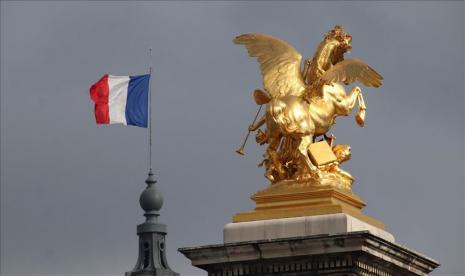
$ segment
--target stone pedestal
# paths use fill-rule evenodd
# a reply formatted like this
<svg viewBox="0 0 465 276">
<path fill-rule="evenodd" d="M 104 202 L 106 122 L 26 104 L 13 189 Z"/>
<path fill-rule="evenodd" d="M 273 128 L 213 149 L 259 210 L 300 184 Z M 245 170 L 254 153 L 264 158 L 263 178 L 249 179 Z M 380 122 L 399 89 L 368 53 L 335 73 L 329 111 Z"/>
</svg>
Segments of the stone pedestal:
<svg viewBox="0 0 465 276">
<path fill-rule="evenodd" d="M 256 209 L 233 215 L 233 222 L 224 226 L 224 243 L 220 244 L 178 249 L 191 260 L 193 265 L 207 271 L 209 276 L 297 276 L 330 275 L 346 276 L 353 275 L 374 276 L 427 275 L 439 265 L 436 261 L 395 243 L 394 236 L 385 230 L 383 223 L 362 213 L 365 203 L 348 189 L 341 189 L 337 186 L 319 185 L 315 183 L 300 183 L 296 181 L 282 181 L 254 194 L 251 198 L 256 202 Z"/>
<path fill-rule="evenodd" d="M 387 241 L 392 242 L 396 241 L 391 233 L 367 223 L 347 214 L 341 213 L 337 214 L 322 215 L 277 219 L 255 221 L 236 223 L 229 223 L 224 226 L 224 243 L 230 243 L 257 240 L 270 240 L 293 237 L 300 237 L 327 234 L 335 234 L 362 231 L 366 231 Z"/>
<path fill-rule="evenodd" d="M 238 275 L 249 276 L 293 276 L 326 275 L 352 275 L 377 276 L 426 275 L 438 266 L 437 262 L 411 250 L 374 235 L 367 231 L 336 234 L 329 234 L 262 240 L 256 240 L 178 249 L 179 251 L 192 261 L 192 265 L 207 271 L 209 276 L 234 276 Z"/>
<path fill-rule="evenodd" d="M 271 185 L 263 190 L 257 192 L 250 198 L 257 204 L 254 210 L 233 215 L 232 222 L 238 222 L 257 221 L 284 218 L 333 214 L 343 213 L 348 214 L 366 223 L 378 228 L 383 229 L 384 225 L 381 221 L 363 214 L 362 210 L 366 205 L 362 199 L 349 190 L 335 187 L 337 185 L 317 185 L 308 181 L 300 182 L 293 180 L 287 180 Z"/>
</svg>

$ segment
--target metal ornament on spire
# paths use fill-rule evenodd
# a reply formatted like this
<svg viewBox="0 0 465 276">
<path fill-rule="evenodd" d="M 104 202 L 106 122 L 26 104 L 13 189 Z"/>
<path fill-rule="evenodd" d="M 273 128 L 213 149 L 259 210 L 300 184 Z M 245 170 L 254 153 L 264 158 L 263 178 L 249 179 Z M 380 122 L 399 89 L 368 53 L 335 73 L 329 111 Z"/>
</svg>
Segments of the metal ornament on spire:
<svg viewBox="0 0 465 276">
<path fill-rule="evenodd" d="M 179 276 L 179 274 L 173 271 L 168 264 L 166 256 L 166 242 L 165 237 L 167 233 L 167 229 L 166 225 L 158 222 L 159 212 L 163 204 L 163 198 L 156 186 L 156 181 L 152 171 L 150 168 L 146 182 L 147 186 L 140 196 L 139 200 L 141 208 L 145 211 L 144 215 L 146 218 L 145 222 L 137 226 L 137 234 L 139 237 L 138 259 L 134 268 L 130 271 L 125 273 L 125 276 Z"/>
</svg>

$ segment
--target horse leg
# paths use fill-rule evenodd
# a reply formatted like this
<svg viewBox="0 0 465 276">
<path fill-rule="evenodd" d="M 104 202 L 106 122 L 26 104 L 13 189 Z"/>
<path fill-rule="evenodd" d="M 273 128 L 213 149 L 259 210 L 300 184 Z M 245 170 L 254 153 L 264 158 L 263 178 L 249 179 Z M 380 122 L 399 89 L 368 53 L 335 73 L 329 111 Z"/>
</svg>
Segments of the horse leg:
<svg viewBox="0 0 465 276">
<path fill-rule="evenodd" d="M 313 140 L 313 136 L 312 135 L 302 136 L 298 149 L 304 164 L 306 164 L 309 169 L 311 174 L 318 174 L 319 169 L 312 163 L 308 155 L 308 148 L 310 144 L 311 144 Z"/>
<path fill-rule="evenodd" d="M 364 127 L 365 120 L 366 116 L 366 107 L 362 93 L 360 92 L 357 97 L 359 109 L 355 117 L 357 123 L 360 127 Z"/>
<path fill-rule="evenodd" d="M 366 110 L 366 108 L 367 108 L 365 103 L 364 100 L 362 93 L 361 91 L 358 95 L 357 99 L 358 101 L 358 105 L 360 110 Z"/>
</svg>

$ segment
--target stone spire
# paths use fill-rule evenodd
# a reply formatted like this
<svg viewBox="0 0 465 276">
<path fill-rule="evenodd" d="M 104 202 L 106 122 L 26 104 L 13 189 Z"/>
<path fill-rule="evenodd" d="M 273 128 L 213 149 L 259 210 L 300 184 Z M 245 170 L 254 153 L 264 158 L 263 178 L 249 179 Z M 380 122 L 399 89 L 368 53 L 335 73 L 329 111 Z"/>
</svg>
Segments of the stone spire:
<svg viewBox="0 0 465 276">
<path fill-rule="evenodd" d="M 159 212 L 163 204 L 163 197 L 156 187 L 156 182 L 152 170 L 150 168 L 146 182 L 147 186 L 140 196 L 140 206 L 145 211 L 144 216 L 147 218 L 145 222 L 137 226 L 137 234 L 139 237 L 139 254 L 137 262 L 133 270 L 125 273 L 125 276 L 179 276 L 179 274 L 171 270 L 167 262 L 165 251 L 166 251 L 165 238 L 167 232 L 166 225 L 158 222 Z"/>
</svg>

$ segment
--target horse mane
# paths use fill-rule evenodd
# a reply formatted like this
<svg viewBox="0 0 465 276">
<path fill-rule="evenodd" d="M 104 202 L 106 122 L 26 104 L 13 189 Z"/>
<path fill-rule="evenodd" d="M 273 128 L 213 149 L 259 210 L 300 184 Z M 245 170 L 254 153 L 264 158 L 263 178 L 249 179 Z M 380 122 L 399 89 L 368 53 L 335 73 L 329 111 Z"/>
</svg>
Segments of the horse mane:
<svg viewBox="0 0 465 276">
<path fill-rule="evenodd" d="M 344 58 L 345 49 L 340 47 L 341 43 L 347 39 L 351 40 L 351 36 L 346 33 L 341 26 L 337 25 L 333 29 L 326 33 L 323 40 L 319 45 L 314 54 L 310 64 L 309 72 L 306 79 L 306 83 L 310 85 L 320 78 L 323 72 L 319 69 L 327 70 L 333 65 L 345 59 Z"/>
</svg>

